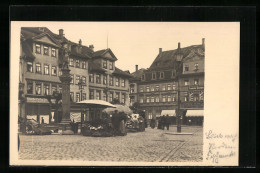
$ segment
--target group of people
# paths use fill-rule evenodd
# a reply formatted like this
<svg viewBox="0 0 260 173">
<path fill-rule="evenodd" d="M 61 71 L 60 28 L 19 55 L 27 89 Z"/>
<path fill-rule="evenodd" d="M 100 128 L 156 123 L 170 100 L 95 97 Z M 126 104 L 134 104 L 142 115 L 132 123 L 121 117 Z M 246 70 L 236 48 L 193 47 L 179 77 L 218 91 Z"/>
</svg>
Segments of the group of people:
<svg viewBox="0 0 260 173">
<path fill-rule="evenodd" d="M 169 115 L 162 115 L 164 116 L 159 117 L 158 121 L 158 125 L 157 128 L 160 129 L 164 130 L 166 127 L 168 131 L 169 129 L 170 123 L 171 121 Z M 154 128 L 156 123 L 155 124 L 155 119 L 152 119 L 151 122 L 151 127 Z"/>
</svg>

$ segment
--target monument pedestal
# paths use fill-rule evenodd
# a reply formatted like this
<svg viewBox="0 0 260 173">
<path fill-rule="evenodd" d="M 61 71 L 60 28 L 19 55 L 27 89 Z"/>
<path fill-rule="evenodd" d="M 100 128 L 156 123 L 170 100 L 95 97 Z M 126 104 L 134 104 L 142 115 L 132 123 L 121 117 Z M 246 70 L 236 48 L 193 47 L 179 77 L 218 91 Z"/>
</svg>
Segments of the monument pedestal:
<svg viewBox="0 0 260 173">
<path fill-rule="evenodd" d="M 64 119 L 66 120 L 62 120 L 60 124 L 60 128 L 62 136 L 63 135 L 73 135 L 74 133 L 72 129 L 71 128 L 71 124 L 70 126 L 71 120 L 69 119 Z"/>
</svg>

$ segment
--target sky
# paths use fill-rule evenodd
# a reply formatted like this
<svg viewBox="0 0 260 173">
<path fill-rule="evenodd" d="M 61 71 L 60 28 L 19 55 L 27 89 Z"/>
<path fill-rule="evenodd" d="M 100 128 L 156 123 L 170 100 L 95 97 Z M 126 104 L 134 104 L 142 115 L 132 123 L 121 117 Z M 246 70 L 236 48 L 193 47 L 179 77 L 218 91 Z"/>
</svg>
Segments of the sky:
<svg viewBox="0 0 260 173">
<path fill-rule="evenodd" d="M 202 43 L 202 38 L 205 38 L 203 29 L 208 29 L 207 25 L 202 23 L 174 22 L 25 22 L 23 26 L 46 27 L 58 35 L 59 29 L 63 29 L 66 38 L 74 42 L 78 42 L 80 38 L 83 45 L 89 46 L 90 44 L 94 44 L 94 51 L 108 48 L 110 48 L 117 58 L 116 66 L 123 70 L 128 70 L 131 72 L 135 72 L 135 64 L 140 68 L 149 68 L 159 52 L 160 47 L 163 51 L 176 49 L 179 41 L 182 47 L 193 45 L 197 45 Z M 205 41 L 207 41 L 207 37 Z"/>
</svg>

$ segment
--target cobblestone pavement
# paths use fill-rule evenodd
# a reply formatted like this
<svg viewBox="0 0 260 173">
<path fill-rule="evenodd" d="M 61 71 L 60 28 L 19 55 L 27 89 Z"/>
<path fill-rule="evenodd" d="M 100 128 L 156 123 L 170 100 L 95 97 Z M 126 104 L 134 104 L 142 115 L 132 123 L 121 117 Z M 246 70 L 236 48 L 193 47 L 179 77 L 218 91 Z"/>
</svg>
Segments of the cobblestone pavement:
<svg viewBox="0 0 260 173">
<path fill-rule="evenodd" d="M 105 137 L 87 137 L 80 135 L 55 135 L 37 136 L 21 135 L 20 138 L 21 143 L 20 145 L 19 158 L 25 160 L 70 160 L 93 161 L 120 161 L 129 162 L 133 161 L 136 162 L 140 161 L 145 162 L 190 162 L 192 161 L 197 162 L 202 161 L 203 153 L 203 127 L 182 127 L 182 132 L 193 133 L 193 135 L 174 135 L 170 133 L 176 132 L 176 126 L 171 126 L 169 131 L 147 128 L 145 132 L 140 132 L 128 133 L 127 136 Z"/>
</svg>

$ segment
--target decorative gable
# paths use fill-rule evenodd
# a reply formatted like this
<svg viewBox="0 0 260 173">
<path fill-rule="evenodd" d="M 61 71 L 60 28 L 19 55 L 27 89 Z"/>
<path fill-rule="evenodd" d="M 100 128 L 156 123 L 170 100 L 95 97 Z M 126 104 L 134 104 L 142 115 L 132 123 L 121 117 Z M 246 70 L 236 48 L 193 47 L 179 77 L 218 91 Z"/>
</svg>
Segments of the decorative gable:
<svg viewBox="0 0 260 173">
<path fill-rule="evenodd" d="M 109 52 L 108 51 L 105 55 L 104 53 L 104 57 L 111 59 L 113 59 L 113 58 Z"/>
<path fill-rule="evenodd" d="M 58 43 L 52 38 L 47 34 L 44 34 L 44 35 L 36 37 L 34 39 L 35 42 L 41 42 L 41 43 L 50 45 L 55 47 L 59 47 Z"/>
</svg>

